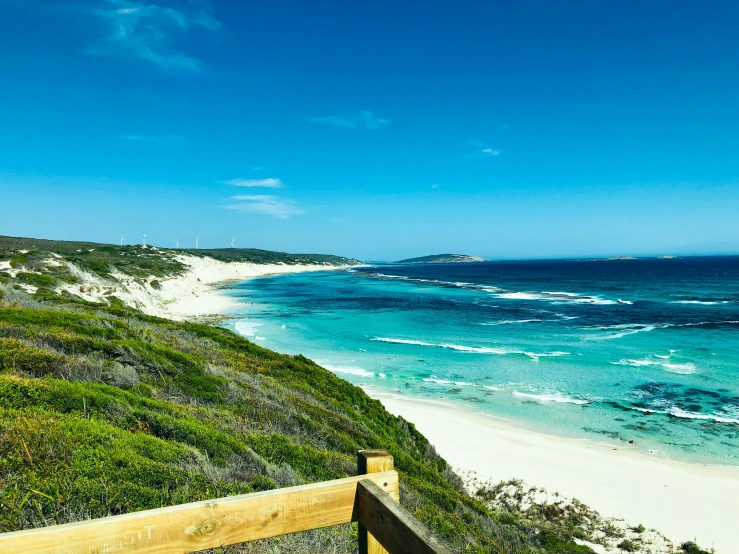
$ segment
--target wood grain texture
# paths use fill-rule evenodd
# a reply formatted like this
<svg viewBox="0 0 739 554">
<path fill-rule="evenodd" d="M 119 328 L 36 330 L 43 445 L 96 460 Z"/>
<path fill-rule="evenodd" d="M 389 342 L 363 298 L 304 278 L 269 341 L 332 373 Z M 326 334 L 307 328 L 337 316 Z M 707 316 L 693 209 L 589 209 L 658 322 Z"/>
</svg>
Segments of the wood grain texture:
<svg viewBox="0 0 739 554">
<path fill-rule="evenodd" d="M 351 522 L 359 481 L 369 479 L 382 490 L 397 496 L 399 488 L 397 471 L 386 471 L 369 476 L 365 475 L 283 489 L 211 500 L 44 528 L 0 534 L 0 554 L 181 554 Z"/>
<path fill-rule="evenodd" d="M 355 510 L 355 517 L 382 546 L 390 554 L 452 554 L 452 551 L 445 546 L 435 537 L 426 528 L 380 487 L 368 475 L 366 479 L 359 482 L 358 486 Z"/>
<path fill-rule="evenodd" d="M 384 450 L 360 450 L 357 456 L 358 474 L 372 474 L 392 470 L 394 469 L 394 457 Z M 359 554 L 388 554 L 387 550 L 370 534 L 364 526 L 360 523 L 358 527 L 358 536 Z M 400 501 L 399 492 L 392 496 L 396 502 Z"/>
</svg>

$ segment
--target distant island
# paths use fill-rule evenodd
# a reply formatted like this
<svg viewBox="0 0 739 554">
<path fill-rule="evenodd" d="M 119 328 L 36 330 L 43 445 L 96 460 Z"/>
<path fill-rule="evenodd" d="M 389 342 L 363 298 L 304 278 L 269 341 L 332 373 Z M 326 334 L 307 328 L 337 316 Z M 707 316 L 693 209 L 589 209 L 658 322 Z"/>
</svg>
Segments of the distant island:
<svg viewBox="0 0 739 554">
<path fill-rule="evenodd" d="M 403 264 L 430 264 L 453 263 L 459 263 L 482 262 L 486 261 L 484 258 L 466 255 L 456 254 L 439 254 L 401 260 L 394 263 Z"/>
</svg>

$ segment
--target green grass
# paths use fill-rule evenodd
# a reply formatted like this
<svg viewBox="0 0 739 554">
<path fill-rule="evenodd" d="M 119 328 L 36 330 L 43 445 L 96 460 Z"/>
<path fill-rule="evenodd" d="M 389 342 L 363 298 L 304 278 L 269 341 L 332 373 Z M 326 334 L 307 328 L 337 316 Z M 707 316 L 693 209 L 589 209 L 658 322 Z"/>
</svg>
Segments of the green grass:
<svg viewBox="0 0 739 554">
<path fill-rule="evenodd" d="M 336 266 L 341 265 L 354 265 L 360 262 L 355 259 L 332 255 L 318 254 L 295 254 L 247 248 L 224 248 L 220 249 L 209 249 L 187 250 L 187 254 L 206 255 L 222 261 L 229 261 L 248 262 L 262 264 L 282 263 L 287 264 L 316 264 Z"/>
<path fill-rule="evenodd" d="M 459 480 L 412 423 L 387 413 L 381 403 L 303 356 L 287 356 L 262 348 L 225 329 L 197 323 L 179 323 L 145 315 L 122 305 L 104 306 L 59 297 L 40 303 L 7 285 L 0 285 L 0 532 L 104 516 L 186 502 L 349 476 L 356 472 L 356 450 L 382 447 L 392 452 L 402 482 L 401 499 L 411 512 L 458 552 L 536 554 L 546 552 L 578 553 L 591 552 L 574 544 L 569 536 L 493 515 L 484 504 L 460 492 Z M 285 552 L 316 551 L 350 552 L 356 545 L 356 526 L 345 527 L 278 540 L 275 544 Z"/>
<path fill-rule="evenodd" d="M 72 263 L 103 278 L 108 278 L 115 272 L 141 278 L 170 276 L 180 272 L 185 268 L 176 258 L 177 253 L 203 257 L 208 256 L 226 262 L 236 261 L 263 264 L 274 263 L 297 264 L 347 265 L 358 264 L 357 260 L 337 256 L 320 254 L 293 254 L 255 249 L 226 248 L 189 250 L 185 249 L 145 248 L 138 246 L 123 246 L 85 242 L 58 241 L 0 236 L 0 260 L 7 260 L 15 270 L 26 268 L 35 272 L 48 273 L 52 278 L 76 282 L 65 268 L 54 268 L 43 262 L 53 253 L 61 260 Z M 151 284 L 156 288 L 160 281 L 156 281 Z"/>
</svg>

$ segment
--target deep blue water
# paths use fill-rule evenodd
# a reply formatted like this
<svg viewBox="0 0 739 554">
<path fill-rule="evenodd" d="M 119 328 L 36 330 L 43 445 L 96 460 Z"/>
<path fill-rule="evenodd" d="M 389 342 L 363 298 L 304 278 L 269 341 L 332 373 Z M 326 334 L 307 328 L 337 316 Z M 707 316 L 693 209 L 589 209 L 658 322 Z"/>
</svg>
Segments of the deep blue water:
<svg viewBox="0 0 739 554">
<path fill-rule="evenodd" d="M 739 464 L 739 257 L 712 258 L 506 262 L 490 263 L 368 267 L 343 271 L 279 276 L 242 283 L 231 293 L 245 300 L 230 326 L 264 346 L 287 353 L 303 353 L 352 382 L 370 388 L 458 403 L 554 434 L 612 441 L 642 450 L 704 462 Z"/>
</svg>

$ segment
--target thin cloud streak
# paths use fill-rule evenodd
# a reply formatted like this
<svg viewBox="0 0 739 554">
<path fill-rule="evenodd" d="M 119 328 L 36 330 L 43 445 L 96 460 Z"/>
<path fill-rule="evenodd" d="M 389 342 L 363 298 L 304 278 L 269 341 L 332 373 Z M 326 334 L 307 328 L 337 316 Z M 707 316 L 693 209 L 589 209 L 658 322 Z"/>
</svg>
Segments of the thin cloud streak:
<svg viewBox="0 0 739 554">
<path fill-rule="evenodd" d="M 225 206 L 228 209 L 243 212 L 248 212 L 259 213 L 276 217 L 280 219 L 287 219 L 293 215 L 298 215 L 308 213 L 300 208 L 291 200 L 285 200 L 279 197 L 272 195 L 238 195 L 231 197 L 236 203 Z"/>
<path fill-rule="evenodd" d="M 199 72 L 202 68 L 202 61 L 183 52 L 177 45 L 179 39 L 196 29 L 214 32 L 221 28 L 221 23 L 215 18 L 211 5 L 204 0 L 191 0 L 183 4 L 179 9 L 164 7 L 154 3 L 131 0 L 104 0 L 104 7 L 89 10 L 101 22 L 103 29 L 97 45 L 89 50 L 89 53 L 100 55 L 128 55 L 148 61 L 163 69 Z"/>
<path fill-rule="evenodd" d="M 474 158 L 478 157 L 487 158 L 495 157 L 500 155 L 500 151 L 492 148 L 488 145 L 484 143 L 477 141 L 470 141 L 470 144 L 474 146 L 476 150 L 476 152 L 468 156 Z"/>
<path fill-rule="evenodd" d="M 251 187 L 274 188 L 282 188 L 283 184 L 281 180 L 277 178 L 266 178 L 264 179 L 236 179 L 223 181 L 224 184 L 241 187 Z"/>
<path fill-rule="evenodd" d="M 306 119 L 311 122 L 349 129 L 376 130 L 381 128 L 389 124 L 390 120 L 380 118 L 370 111 L 363 110 L 356 113 L 323 117 L 314 117 Z"/>
<path fill-rule="evenodd" d="M 121 140 L 150 143 L 181 143 L 188 142 L 186 138 L 179 135 L 161 135 L 157 136 L 147 135 L 132 134 L 130 135 L 123 135 L 118 138 Z"/>
</svg>

